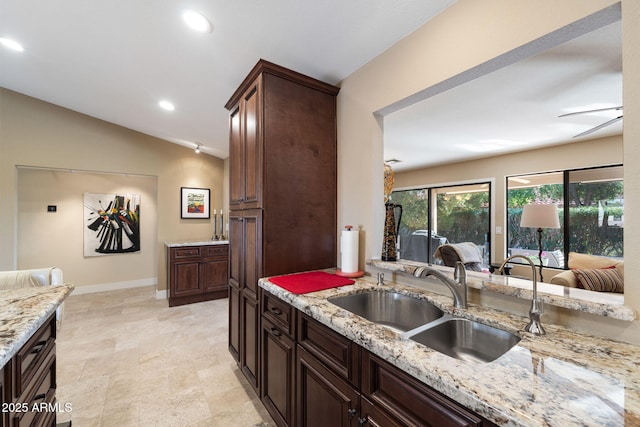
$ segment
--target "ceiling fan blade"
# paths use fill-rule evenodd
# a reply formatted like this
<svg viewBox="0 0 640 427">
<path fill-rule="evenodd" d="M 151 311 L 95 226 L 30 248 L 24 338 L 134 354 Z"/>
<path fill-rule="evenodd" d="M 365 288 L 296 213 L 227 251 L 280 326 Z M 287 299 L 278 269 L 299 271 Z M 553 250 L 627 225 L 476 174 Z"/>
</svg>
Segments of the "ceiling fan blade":
<svg viewBox="0 0 640 427">
<path fill-rule="evenodd" d="M 595 112 L 607 111 L 612 110 L 622 110 L 624 106 L 620 106 L 616 107 L 611 107 L 599 109 L 587 110 L 574 112 L 563 114 L 557 117 L 565 117 L 574 115 L 585 114 Z"/>
<path fill-rule="evenodd" d="M 617 117 L 599 125 L 579 134 L 578 134 L 572 137 L 576 138 L 590 134 L 610 125 L 622 120 L 623 116 L 622 115 Z"/>
</svg>

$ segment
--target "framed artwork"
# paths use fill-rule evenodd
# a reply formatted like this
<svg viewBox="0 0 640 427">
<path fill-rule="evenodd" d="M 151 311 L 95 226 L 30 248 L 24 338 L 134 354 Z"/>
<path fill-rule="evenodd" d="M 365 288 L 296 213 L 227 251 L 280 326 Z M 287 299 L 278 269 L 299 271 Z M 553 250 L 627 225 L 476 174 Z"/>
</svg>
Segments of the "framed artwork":
<svg viewBox="0 0 640 427">
<path fill-rule="evenodd" d="M 87 257 L 140 252 L 140 194 L 84 193 L 84 256 Z"/>
<path fill-rule="evenodd" d="M 186 219 L 210 219 L 210 189 L 204 188 L 181 187 L 181 218 Z"/>
</svg>

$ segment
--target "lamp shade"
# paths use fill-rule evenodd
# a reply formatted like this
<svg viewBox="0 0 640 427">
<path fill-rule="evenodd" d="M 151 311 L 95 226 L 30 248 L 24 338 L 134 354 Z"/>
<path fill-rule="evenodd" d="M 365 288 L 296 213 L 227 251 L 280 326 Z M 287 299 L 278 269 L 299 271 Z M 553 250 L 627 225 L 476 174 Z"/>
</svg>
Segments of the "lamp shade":
<svg viewBox="0 0 640 427">
<path fill-rule="evenodd" d="M 521 218 L 520 227 L 537 228 L 560 228 L 560 226 L 557 205 L 553 204 L 530 204 L 524 206 Z"/>
</svg>

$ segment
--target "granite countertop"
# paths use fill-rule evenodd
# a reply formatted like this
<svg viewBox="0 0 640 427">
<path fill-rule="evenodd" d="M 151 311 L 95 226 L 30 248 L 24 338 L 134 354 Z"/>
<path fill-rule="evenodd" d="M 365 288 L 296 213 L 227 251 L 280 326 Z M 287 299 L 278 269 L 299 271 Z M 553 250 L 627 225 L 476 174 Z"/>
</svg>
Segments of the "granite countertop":
<svg viewBox="0 0 640 427">
<path fill-rule="evenodd" d="M 593 292 L 582 289 L 572 288 L 541 282 L 538 285 L 538 295 L 546 304 L 626 321 L 632 321 L 636 319 L 635 309 L 624 305 L 624 294 Z M 467 271 L 467 284 L 472 288 L 490 291 L 528 300 L 532 300 L 532 280 L 524 280 L 518 277 L 471 271 Z M 369 260 L 367 264 L 386 271 L 405 273 L 411 275 L 416 268 L 427 264 L 403 260 L 391 262 L 376 260 Z M 451 275 L 452 268 L 443 266 L 444 272 Z"/>
<path fill-rule="evenodd" d="M 464 310 L 453 308 L 451 297 L 435 294 L 422 289 L 398 284 L 377 285 L 370 277 L 358 279 L 353 285 L 300 295 L 289 292 L 265 279 L 261 279 L 260 286 L 315 319 L 456 401 L 499 425 L 512 426 L 611 426 L 640 426 L 640 347 L 572 331 L 555 325 L 544 324 L 547 335 L 537 336 L 521 331 L 529 319 L 471 304 Z M 493 362 L 481 364 L 457 360 L 403 337 L 398 333 L 370 322 L 328 302 L 327 298 L 371 290 L 392 290 L 428 300 L 449 314 L 474 320 L 515 333 L 522 339 L 515 347 Z"/>
<path fill-rule="evenodd" d="M 74 285 L 55 285 L 53 286 L 45 286 L 29 287 L 20 289 L 0 291 L 0 366 L 3 367 L 56 310 L 56 309 L 73 290 Z"/>
<path fill-rule="evenodd" d="M 165 247 L 176 247 L 193 246 L 216 245 L 227 244 L 230 242 L 227 240 L 184 240 L 186 241 L 165 242 Z"/>
</svg>

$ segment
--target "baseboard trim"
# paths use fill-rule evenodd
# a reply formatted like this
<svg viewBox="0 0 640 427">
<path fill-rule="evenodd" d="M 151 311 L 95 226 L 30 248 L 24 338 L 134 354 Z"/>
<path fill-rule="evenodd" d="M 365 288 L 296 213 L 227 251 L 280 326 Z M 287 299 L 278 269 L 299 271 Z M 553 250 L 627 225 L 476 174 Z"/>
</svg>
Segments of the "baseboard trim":
<svg viewBox="0 0 640 427">
<path fill-rule="evenodd" d="M 147 279 L 143 279 L 131 281 L 108 283 L 75 287 L 72 295 L 78 295 L 111 291 L 118 290 L 157 285 L 157 278 L 149 278 Z M 161 291 L 156 291 L 156 299 L 157 297 L 157 292 L 163 292 Z"/>
</svg>

